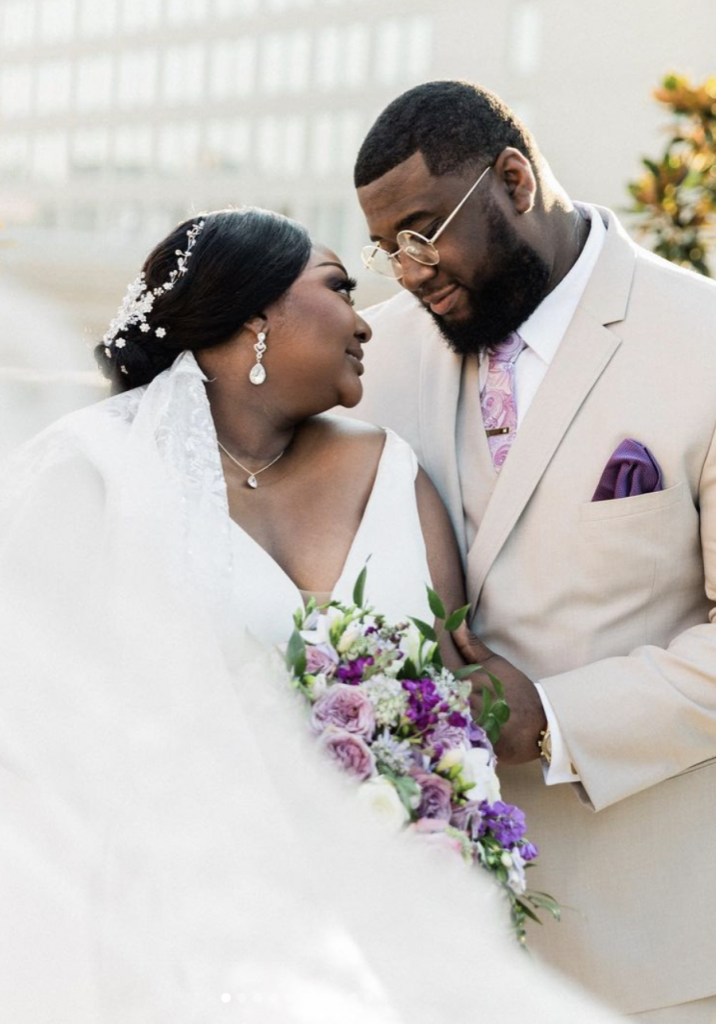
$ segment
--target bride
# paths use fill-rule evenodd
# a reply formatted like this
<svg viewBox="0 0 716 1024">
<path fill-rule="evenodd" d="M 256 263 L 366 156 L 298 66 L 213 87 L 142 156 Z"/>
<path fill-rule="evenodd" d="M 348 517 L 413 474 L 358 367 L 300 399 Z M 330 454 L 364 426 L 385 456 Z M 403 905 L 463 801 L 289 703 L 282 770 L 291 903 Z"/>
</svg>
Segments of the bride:
<svg viewBox="0 0 716 1024">
<path fill-rule="evenodd" d="M 380 831 L 304 742 L 301 715 L 269 646 L 287 638 L 296 607 L 310 594 L 349 600 L 354 580 L 370 555 L 367 599 L 390 618 L 429 617 L 424 585 L 430 582 L 453 608 L 464 603 L 458 558 L 445 512 L 408 446 L 392 433 L 325 415 L 335 404 L 355 405 L 361 396 L 362 352 L 371 331 L 351 306 L 352 282 L 336 255 L 312 243 L 302 226 L 265 210 L 213 212 L 183 223 L 152 251 L 96 352 L 115 395 L 58 422 L 21 449 L 4 470 L 0 503 L 0 639 L 4 665 L 0 715 L 0 872 L 4 925 L 0 949 L 0 998 L 12 1022 L 211 1022 L 434 1021 L 608 1019 L 512 949 L 505 908 L 487 880 Z M 446 659 L 459 663 L 448 637 Z"/>
</svg>

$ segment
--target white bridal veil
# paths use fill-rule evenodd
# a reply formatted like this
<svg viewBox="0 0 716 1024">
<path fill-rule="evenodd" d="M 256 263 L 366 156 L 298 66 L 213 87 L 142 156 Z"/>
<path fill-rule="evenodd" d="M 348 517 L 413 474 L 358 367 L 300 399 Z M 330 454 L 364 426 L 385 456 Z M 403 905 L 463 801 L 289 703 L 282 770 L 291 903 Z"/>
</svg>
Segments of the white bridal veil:
<svg viewBox="0 0 716 1024">
<path fill-rule="evenodd" d="M 241 567 L 231 564 L 225 489 L 201 372 L 186 353 L 150 386 L 69 416 L 24 447 L 3 471 L 0 506 L 0 1000 L 2 1019 L 15 1024 L 336 1024 L 512 1022 L 604 1022 L 611 1018 L 518 951 L 509 933 L 505 906 L 487 878 L 401 837 L 389 836 L 359 808 L 351 787 L 316 760 L 298 709 L 273 656 L 257 649 L 226 616 L 227 596 Z"/>
</svg>

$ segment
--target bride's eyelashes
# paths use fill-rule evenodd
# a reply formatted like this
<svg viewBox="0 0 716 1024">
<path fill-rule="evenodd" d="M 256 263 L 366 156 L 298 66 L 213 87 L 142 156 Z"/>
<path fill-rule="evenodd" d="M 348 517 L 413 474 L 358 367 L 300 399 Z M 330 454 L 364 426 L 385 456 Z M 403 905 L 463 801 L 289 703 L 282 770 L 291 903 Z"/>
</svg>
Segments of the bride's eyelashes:
<svg viewBox="0 0 716 1024">
<path fill-rule="evenodd" d="M 331 288 L 335 291 L 344 295 L 351 306 L 355 304 L 352 294 L 357 287 L 357 282 L 355 278 L 349 277 L 346 278 L 340 277 L 331 282 Z"/>
</svg>

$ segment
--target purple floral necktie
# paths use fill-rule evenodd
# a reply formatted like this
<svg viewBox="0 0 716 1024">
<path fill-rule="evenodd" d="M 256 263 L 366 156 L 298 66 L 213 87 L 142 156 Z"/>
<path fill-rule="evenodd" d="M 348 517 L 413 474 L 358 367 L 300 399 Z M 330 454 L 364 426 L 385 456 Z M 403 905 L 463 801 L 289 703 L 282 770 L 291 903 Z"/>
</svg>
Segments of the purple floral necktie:
<svg viewBox="0 0 716 1024">
<path fill-rule="evenodd" d="M 517 426 L 517 412 L 515 394 L 515 363 L 526 344 L 516 331 L 502 343 L 490 352 L 485 386 L 481 394 L 481 405 L 484 424 L 494 467 L 498 472 L 502 466 L 514 440 Z"/>
</svg>

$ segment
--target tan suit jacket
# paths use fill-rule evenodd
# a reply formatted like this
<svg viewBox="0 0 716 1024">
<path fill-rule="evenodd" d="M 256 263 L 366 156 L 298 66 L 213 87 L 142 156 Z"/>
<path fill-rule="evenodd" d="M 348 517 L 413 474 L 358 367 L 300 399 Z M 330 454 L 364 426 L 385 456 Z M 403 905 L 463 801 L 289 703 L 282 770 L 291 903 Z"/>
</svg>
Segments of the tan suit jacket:
<svg viewBox="0 0 716 1024">
<path fill-rule="evenodd" d="M 492 466 L 479 415 L 478 385 L 441 339 L 428 315 L 406 291 L 365 313 L 375 334 L 366 351 L 365 397 L 356 415 L 393 428 L 411 442 L 447 505 L 464 558 L 475 631 L 545 688 L 584 786 L 545 786 L 539 762 L 502 771 L 504 797 L 522 806 L 542 854 L 529 885 L 552 893 L 563 905 L 563 923 L 532 928 L 531 944 L 546 958 L 629 1013 L 675 1004 L 716 994 L 716 390 L 716 285 L 662 261 L 632 243 L 611 212 L 599 210 L 608 228 L 605 244 L 578 309 L 498 476 Z M 591 498 L 612 451 L 627 436 L 647 445 L 662 469 L 663 491 L 595 504 Z M 469 548 L 467 522 L 480 523 Z"/>
</svg>

